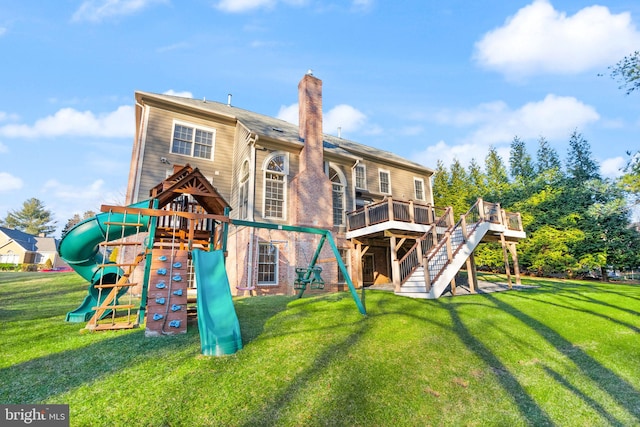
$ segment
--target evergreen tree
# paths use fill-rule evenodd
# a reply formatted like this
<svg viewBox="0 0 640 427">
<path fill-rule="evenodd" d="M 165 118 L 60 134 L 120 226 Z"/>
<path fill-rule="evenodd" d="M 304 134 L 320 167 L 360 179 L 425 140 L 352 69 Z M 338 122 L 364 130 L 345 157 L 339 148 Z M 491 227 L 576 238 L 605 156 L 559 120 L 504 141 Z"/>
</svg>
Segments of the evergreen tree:
<svg viewBox="0 0 640 427">
<path fill-rule="evenodd" d="M 534 168 L 532 158 L 527 151 L 525 143 L 516 136 L 512 141 L 509 160 L 510 170 L 511 177 L 517 182 L 524 183 L 530 182 L 535 176 Z"/>
<path fill-rule="evenodd" d="M 34 197 L 24 202 L 21 210 L 10 210 L 4 220 L 0 221 L 0 225 L 22 231 L 26 233 L 38 236 L 42 235 L 46 236 L 52 234 L 56 228 L 56 222 L 51 219 L 52 213 L 48 210 L 46 210 L 42 202 Z"/>
<path fill-rule="evenodd" d="M 573 180 L 574 185 L 580 185 L 591 179 L 600 179 L 599 168 L 595 161 L 593 160 L 590 145 L 586 139 L 575 130 L 570 137 L 568 154 L 566 164 L 567 172 L 569 179 Z"/>
<path fill-rule="evenodd" d="M 435 206 L 444 207 L 448 206 L 449 183 L 450 179 L 448 171 L 444 164 L 441 160 L 438 160 L 434 175 L 433 186 L 433 192 L 434 204 Z"/>
<path fill-rule="evenodd" d="M 500 202 L 508 189 L 509 184 L 506 167 L 505 166 L 495 147 L 491 146 L 488 154 L 485 159 L 485 169 L 487 180 L 486 179 L 487 192 L 486 197 L 488 201 L 495 202 Z"/>
<path fill-rule="evenodd" d="M 539 175 L 544 173 L 544 172 L 556 169 L 559 170 L 561 166 L 561 163 L 557 152 L 550 146 L 548 142 L 544 137 L 540 137 L 538 141 L 539 146 L 537 151 L 537 155 L 536 172 Z"/>
<path fill-rule="evenodd" d="M 475 159 L 474 157 L 468 166 L 468 170 L 467 174 L 469 178 L 469 182 L 470 186 L 468 198 L 467 203 L 471 205 L 479 198 L 485 197 L 486 191 L 486 176 L 482 169 Z"/>
<path fill-rule="evenodd" d="M 450 167 L 449 196 L 449 205 L 453 207 L 453 211 L 456 219 L 461 215 L 467 212 L 470 206 L 468 204 L 468 198 L 470 191 L 470 183 L 466 171 L 458 159 L 455 159 Z"/>
</svg>

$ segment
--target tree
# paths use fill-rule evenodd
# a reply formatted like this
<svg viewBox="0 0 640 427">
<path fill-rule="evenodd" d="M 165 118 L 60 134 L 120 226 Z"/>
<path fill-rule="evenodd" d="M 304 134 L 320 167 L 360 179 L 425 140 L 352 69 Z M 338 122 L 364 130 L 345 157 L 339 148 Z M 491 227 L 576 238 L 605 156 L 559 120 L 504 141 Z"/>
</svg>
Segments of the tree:
<svg viewBox="0 0 640 427">
<path fill-rule="evenodd" d="M 552 169 L 560 169 L 561 163 L 558 154 L 555 149 L 552 148 L 549 143 L 544 137 L 540 137 L 538 141 L 537 159 L 536 168 L 536 172 L 539 174 Z"/>
<path fill-rule="evenodd" d="M 449 205 L 453 207 L 453 211 L 457 220 L 459 215 L 466 213 L 469 208 L 468 199 L 470 191 L 470 183 L 466 171 L 458 159 L 454 159 L 454 160 L 450 167 L 449 196 L 448 195 Z"/>
<path fill-rule="evenodd" d="M 486 176 L 480 166 L 473 157 L 468 167 L 467 174 L 469 178 L 470 189 L 467 201 L 469 205 L 473 204 L 477 199 L 483 197 L 486 193 Z"/>
<path fill-rule="evenodd" d="M 0 225 L 10 228 L 16 229 L 34 235 L 42 235 L 46 236 L 53 233 L 56 228 L 56 222 L 51 219 L 52 213 L 48 210 L 46 210 L 42 202 L 35 198 L 31 198 L 23 203 L 22 209 L 18 211 L 17 210 L 9 211 L 6 218 L 2 221 L 0 221 Z"/>
<path fill-rule="evenodd" d="M 80 215 L 76 213 L 73 217 L 68 220 L 62 231 L 62 235 L 64 235 L 77 224 L 84 220 L 92 217 L 95 216 L 95 212 L 90 210 L 89 211 L 85 211 L 83 215 L 81 217 Z"/>
<path fill-rule="evenodd" d="M 450 179 L 448 171 L 444 164 L 441 160 L 438 160 L 434 175 L 433 188 L 434 205 L 442 207 L 448 206 L 449 182 Z"/>
<path fill-rule="evenodd" d="M 635 52 L 625 57 L 614 66 L 609 68 L 611 72 L 610 76 L 615 80 L 617 80 L 620 84 L 620 89 L 625 89 L 627 95 L 640 87 L 640 51 L 635 51 Z"/>
<path fill-rule="evenodd" d="M 575 130 L 570 137 L 568 154 L 566 164 L 567 173 L 569 177 L 574 183 L 579 185 L 591 179 L 600 179 L 598 164 L 593 160 L 590 145 L 586 139 Z"/>
<path fill-rule="evenodd" d="M 640 150 L 635 153 L 627 152 L 630 158 L 624 170 L 625 174 L 621 177 L 620 182 L 624 191 L 633 196 L 633 204 L 640 204 Z"/>
<path fill-rule="evenodd" d="M 497 152 L 496 147 L 491 146 L 488 154 L 485 159 L 485 168 L 487 180 L 486 184 L 487 186 L 487 200 L 494 202 L 501 201 L 508 188 L 509 184 L 506 167 L 505 167 L 502 159 Z"/>
<path fill-rule="evenodd" d="M 532 158 L 527 151 L 525 143 L 516 136 L 511 143 L 510 155 L 509 159 L 510 171 L 511 177 L 519 183 L 529 183 L 535 176 Z"/>
</svg>

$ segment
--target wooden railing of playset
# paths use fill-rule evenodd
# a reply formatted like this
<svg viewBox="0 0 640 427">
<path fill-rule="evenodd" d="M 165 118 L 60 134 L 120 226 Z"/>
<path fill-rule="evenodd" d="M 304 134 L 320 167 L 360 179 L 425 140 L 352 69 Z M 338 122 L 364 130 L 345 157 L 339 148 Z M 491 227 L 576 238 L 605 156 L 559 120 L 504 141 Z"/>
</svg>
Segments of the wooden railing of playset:
<svg viewBox="0 0 640 427">
<path fill-rule="evenodd" d="M 444 214 L 445 208 L 435 207 L 431 205 L 413 201 L 405 201 L 397 200 L 389 197 L 382 201 L 367 205 L 354 211 L 347 212 L 347 230 L 351 231 L 377 224 L 391 221 L 395 221 L 427 225 L 431 224 Z"/>
<path fill-rule="evenodd" d="M 203 227 L 207 222 L 211 224 L 217 223 L 231 223 L 230 217 L 223 215 L 209 214 L 196 210 L 195 212 L 183 211 L 171 211 L 163 209 L 141 208 L 135 208 L 124 206 L 119 206 L 101 205 L 101 212 L 107 212 L 137 214 L 158 218 L 158 223 L 163 225 L 166 228 L 170 228 L 183 229 L 187 231 L 186 236 L 189 242 L 194 242 L 196 231 L 202 230 L 213 231 L 212 224 L 209 229 Z M 214 241 L 219 241 L 219 236 L 215 237 Z"/>
<path fill-rule="evenodd" d="M 424 267 L 425 283 L 428 291 L 431 285 L 442 273 L 480 223 L 484 221 L 503 225 L 506 229 L 516 231 L 523 231 L 520 213 L 507 212 L 501 209 L 498 203 L 486 202 L 479 198 L 476 202 L 460 219 L 457 223 L 453 225 L 453 213 L 451 207 L 447 208 L 446 212 L 436 223 L 432 229 L 416 241 L 415 245 L 399 260 L 400 266 L 400 285 L 406 282 L 419 266 Z"/>
</svg>

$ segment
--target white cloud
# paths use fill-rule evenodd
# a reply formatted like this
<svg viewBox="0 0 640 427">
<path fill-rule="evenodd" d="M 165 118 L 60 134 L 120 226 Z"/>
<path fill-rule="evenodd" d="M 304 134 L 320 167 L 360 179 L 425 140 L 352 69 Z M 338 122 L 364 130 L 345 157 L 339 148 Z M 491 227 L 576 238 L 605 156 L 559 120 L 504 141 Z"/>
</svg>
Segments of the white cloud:
<svg viewBox="0 0 640 427">
<path fill-rule="evenodd" d="M 179 43 L 175 43 L 165 46 L 159 47 L 159 48 L 155 50 L 159 53 L 169 52 L 189 48 L 190 46 L 188 43 L 184 42 L 177 42 Z"/>
<path fill-rule="evenodd" d="M 8 192 L 21 189 L 23 186 L 23 180 L 10 174 L 5 172 L 0 172 L 0 193 L 4 192 Z"/>
<path fill-rule="evenodd" d="M 9 114 L 5 112 L 1 111 L 0 112 L 0 122 L 7 121 L 17 121 L 19 118 L 19 116 L 15 114 Z"/>
<path fill-rule="evenodd" d="M 162 3 L 167 0 L 85 0 L 72 16 L 72 21 L 82 21 L 99 22 L 105 19 L 133 14 L 155 3 Z"/>
<path fill-rule="evenodd" d="M 615 63 L 623 57 L 636 50 L 640 42 L 640 33 L 636 29 L 628 12 L 612 14 L 607 7 L 597 5 L 586 7 L 571 16 L 556 10 L 548 0 L 534 0 L 531 4 L 522 8 L 513 16 L 507 19 L 504 25 L 485 34 L 483 38 L 476 43 L 474 58 L 481 66 L 501 72 L 511 77 L 518 77 L 543 73 L 573 74 L 598 67 L 605 67 Z"/>
<path fill-rule="evenodd" d="M 510 142 L 516 135 L 523 139 L 536 138 L 541 135 L 548 138 L 564 137 L 577 128 L 582 128 L 592 122 L 599 120 L 600 116 L 594 107 L 585 104 L 573 97 L 565 97 L 549 94 L 543 100 L 530 102 L 515 110 L 510 109 L 506 103 L 499 101 L 483 104 L 471 110 L 454 112 L 448 111 L 443 111 L 435 115 L 435 120 L 440 123 L 464 127 L 476 127 L 467 138 L 471 141 L 488 145 Z"/>
<path fill-rule="evenodd" d="M 622 170 L 626 164 L 626 161 L 623 157 L 619 156 L 618 157 L 610 158 L 604 160 L 600 162 L 600 171 L 602 176 L 608 178 L 617 178 L 623 174 Z"/>
<path fill-rule="evenodd" d="M 278 3 L 282 3 L 295 6 L 302 6 L 307 4 L 307 0 L 221 0 L 214 6 L 218 9 L 224 12 L 233 13 L 239 13 L 248 12 L 253 10 L 265 8 L 269 9 L 275 7 Z"/>
<path fill-rule="evenodd" d="M 37 120 L 32 126 L 23 124 L 10 124 L 0 127 L 0 136 L 15 138 L 26 138 L 72 136 L 97 137 L 132 137 L 134 132 L 134 111 L 132 106 L 122 106 L 112 112 L 96 115 L 89 111 L 81 112 L 71 108 L 62 108 L 53 115 Z"/>
<path fill-rule="evenodd" d="M 0 142 L 0 153 L 7 153 L 9 151 L 8 147 L 4 144 Z"/>
<path fill-rule="evenodd" d="M 240 13 L 256 9 L 263 8 L 271 8 L 275 6 L 277 0 L 222 0 L 216 4 L 216 8 L 222 11 L 232 13 Z"/>
<path fill-rule="evenodd" d="M 4 27 L 0 27 L 0 36 L 3 36 L 7 31 L 8 30 Z"/>
<path fill-rule="evenodd" d="M 323 114 L 323 132 L 336 135 L 339 127 L 342 132 L 357 132 L 363 128 L 367 121 L 366 115 L 355 108 L 345 104 L 340 104 Z M 282 120 L 298 125 L 299 119 L 299 104 L 297 103 L 288 106 L 281 106 L 279 111 L 276 117 Z"/>
<path fill-rule="evenodd" d="M 300 104 L 296 103 L 289 106 L 281 106 L 277 115 L 277 118 L 288 122 L 297 125 L 299 120 L 299 105 Z"/>
<path fill-rule="evenodd" d="M 362 129 L 367 120 L 366 115 L 353 107 L 345 104 L 341 104 L 331 109 L 324 115 L 323 122 L 323 127 L 326 132 L 332 134 L 337 133 L 338 128 L 340 128 L 342 132 L 355 132 Z"/>
<path fill-rule="evenodd" d="M 193 98 L 193 94 L 191 92 L 187 91 L 175 91 L 172 89 L 169 90 L 164 92 L 165 93 L 162 94 L 175 96 L 189 98 Z"/>
</svg>

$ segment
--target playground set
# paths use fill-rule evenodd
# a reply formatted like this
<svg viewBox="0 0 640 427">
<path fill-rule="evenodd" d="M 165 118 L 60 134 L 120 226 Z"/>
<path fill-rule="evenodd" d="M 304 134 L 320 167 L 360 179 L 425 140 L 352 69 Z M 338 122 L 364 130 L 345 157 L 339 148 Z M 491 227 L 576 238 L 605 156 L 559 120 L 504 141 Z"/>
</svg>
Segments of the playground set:
<svg viewBox="0 0 640 427">
<path fill-rule="evenodd" d="M 233 354 L 242 348 L 240 327 L 233 303 L 231 290 L 225 265 L 229 225 L 319 235 L 319 243 L 308 265 L 295 268 L 296 278 L 293 285 L 299 299 L 307 288 L 323 288 L 324 282 L 317 262 L 323 246 L 327 241 L 359 311 L 366 315 L 366 309 L 356 291 L 330 231 L 323 229 L 239 220 L 229 218 L 230 207 L 198 169 L 186 165 L 151 190 L 150 199 L 127 206 L 101 206 L 101 213 L 79 223 L 65 234 L 59 244 L 59 254 L 79 275 L 89 282 L 88 293 L 81 305 L 66 315 L 67 322 L 87 322 L 86 329 L 95 331 L 132 328 L 145 324 L 145 336 L 154 336 L 187 333 L 188 315 L 193 311 L 187 304 L 195 302 L 202 355 L 222 355 Z M 252 290 L 237 284 L 238 290 Z"/>
</svg>

